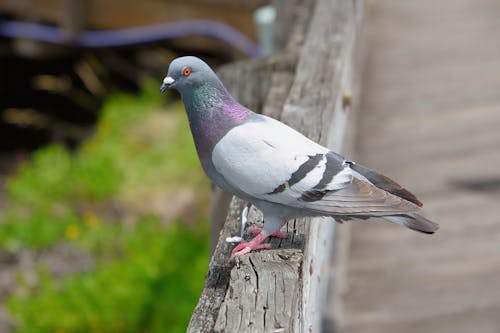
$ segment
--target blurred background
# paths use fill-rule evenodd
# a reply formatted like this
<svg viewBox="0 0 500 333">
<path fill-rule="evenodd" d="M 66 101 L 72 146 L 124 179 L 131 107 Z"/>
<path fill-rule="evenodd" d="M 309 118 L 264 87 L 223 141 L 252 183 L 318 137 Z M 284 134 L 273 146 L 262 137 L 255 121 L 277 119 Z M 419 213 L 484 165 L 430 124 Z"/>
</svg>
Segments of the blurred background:
<svg viewBox="0 0 500 333">
<path fill-rule="evenodd" d="M 500 27 L 500 2 L 496 0 L 473 0 L 415 1 L 379 0 L 366 2 L 362 43 L 362 100 L 357 135 L 357 160 L 393 178 L 417 195 L 424 204 L 423 214 L 440 224 L 440 230 L 432 236 L 409 232 L 389 223 L 352 223 L 350 252 L 348 256 L 342 332 L 400 333 L 439 333 L 500 332 L 500 153 L 500 45 L 497 31 Z"/>
<path fill-rule="evenodd" d="M 199 165 L 182 104 L 176 93 L 161 97 L 159 87 L 173 57 L 189 54 L 200 56 L 214 67 L 239 59 L 259 58 L 268 50 L 271 33 L 259 43 L 255 14 L 268 1 L 191 0 L 100 1 L 70 0 L 51 1 L 1 0 L 0 8 L 0 332 L 183 332 L 186 327 L 203 285 L 209 259 L 208 228 L 207 222 L 210 186 Z"/>
</svg>

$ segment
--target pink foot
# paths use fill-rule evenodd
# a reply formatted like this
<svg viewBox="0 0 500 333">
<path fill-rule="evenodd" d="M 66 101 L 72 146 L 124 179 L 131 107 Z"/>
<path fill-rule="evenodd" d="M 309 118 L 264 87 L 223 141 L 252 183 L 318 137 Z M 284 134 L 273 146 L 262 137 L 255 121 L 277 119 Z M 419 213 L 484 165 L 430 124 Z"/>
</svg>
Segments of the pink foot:
<svg viewBox="0 0 500 333">
<path fill-rule="evenodd" d="M 253 235 L 257 235 L 261 233 L 262 232 L 262 228 L 258 227 L 252 227 L 247 230 L 247 232 L 248 234 Z M 288 237 L 287 235 L 279 231 L 278 231 L 268 236 L 281 238 L 283 239 L 287 239 Z"/>
<path fill-rule="evenodd" d="M 232 250 L 232 254 L 231 257 L 233 258 L 250 252 L 254 250 L 263 249 L 268 249 L 272 246 L 268 243 L 261 243 L 266 239 L 263 235 L 259 233 L 256 237 L 249 241 L 250 242 L 243 241 Z"/>
</svg>

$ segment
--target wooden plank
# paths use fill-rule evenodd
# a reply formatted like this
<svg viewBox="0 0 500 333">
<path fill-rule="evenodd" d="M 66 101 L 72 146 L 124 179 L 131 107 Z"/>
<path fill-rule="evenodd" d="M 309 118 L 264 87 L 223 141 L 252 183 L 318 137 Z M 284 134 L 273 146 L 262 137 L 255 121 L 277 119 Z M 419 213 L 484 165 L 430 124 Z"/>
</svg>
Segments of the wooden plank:
<svg viewBox="0 0 500 333">
<path fill-rule="evenodd" d="M 215 332 L 279 332 L 291 327 L 298 326 L 295 322 L 301 319 L 294 316 L 299 311 L 301 291 L 298 284 L 300 268 L 303 258 L 302 251 L 297 249 L 267 250 L 265 254 L 253 253 L 243 257 L 238 262 L 238 268 L 232 270 L 229 287 L 215 326 Z"/>
<path fill-rule="evenodd" d="M 354 72 L 352 68 L 355 56 L 356 36 L 361 24 L 361 2 L 325 1 L 317 2 L 314 13 L 297 68 L 296 78 L 284 107 L 282 120 L 293 127 L 302 129 L 304 134 L 340 153 L 345 145 L 344 140 L 348 114 L 343 102 L 343 92 L 353 90 L 352 84 Z M 327 302 L 328 289 L 330 280 L 328 279 L 336 224 L 329 220 L 316 219 L 303 219 L 306 230 L 306 246 L 303 267 L 302 313 L 303 321 L 297 331 L 306 331 L 313 332 L 321 330 L 322 321 L 324 313 L 323 309 Z M 342 261 L 338 261 L 340 271 Z"/>
<path fill-rule="evenodd" d="M 312 138 L 339 152 L 342 148 L 348 113 L 343 92 L 352 90 L 353 63 L 356 35 L 360 22 L 360 2 L 318 0 L 313 7 L 308 1 L 305 8 L 313 8 L 309 24 L 303 19 L 303 28 L 293 27 L 292 34 L 284 44 L 293 48 L 261 62 L 240 63 L 227 74 L 222 75 L 224 82 L 238 99 L 255 110 L 259 110 L 277 117 Z M 222 302 L 220 297 L 224 291 L 220 289 L 215 295 L 208 284 L 193 315 L 188 332 L 224 332 L 228 331 L 251 332 L 311 332 L 321 330 L 321 321 L 328 288 L 328 275 L 335 224 L 329 219 L 302 219 L 288 222 L 286 229 L 289 237 L 285 240 L 272 239 L 273 250 L 256 252 L 238 259 L 236 265 L 231 269 L 228 287 Z M 232 212 L 221 233 L 214 258 L 229 258 L 229 251 L 221 253 L 228 229 L 234 226 L 239 216 Z M 253 209 L 249 218 L 249 226 L 262 224 L 261 214 Z M 276 284 L 287 287 L 276 291 Z M 213 327 L 213 320 L 215 312 L 219 313 Z M 285 25 L 291 22 L 281 21 Z"/>
<path fill-rule="evenodd" d="M 188 332 L 212 332 L 222 303 L 226 294 L 229 282 L 231 270 L 233 266 L 229 259 L 229 255 L 232 247 L 230 244 L 225 242 L 225 238 L 238 234 L 240 230 L 240 220 L 241 212 L 246 203 L 238 199 L 234 199 L 231 203 L 224 227 L 221 231 L 219 241 L 211 258 L 206 278 L 205 285 L 197 305 L 194 311 L 188 328 Z"/>
</svg>

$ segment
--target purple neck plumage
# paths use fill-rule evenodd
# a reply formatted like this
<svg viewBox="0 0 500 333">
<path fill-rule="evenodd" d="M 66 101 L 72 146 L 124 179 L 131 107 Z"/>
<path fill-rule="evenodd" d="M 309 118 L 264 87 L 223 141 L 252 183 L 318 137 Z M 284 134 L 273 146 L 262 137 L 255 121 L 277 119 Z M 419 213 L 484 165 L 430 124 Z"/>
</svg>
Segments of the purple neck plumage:
<svg viewBox="0 0 500 333">
<path fill-rule="evenodd" d="M 181 92 L 182 97 L 188 116 L 191 129 L 197 150 L 201 159 L 210 155 L 211 152 L 216 143 L 232 128 L 239 125 L 253 113 L 235 101 L 218 79 L 215 81 L 208 82 L 186 92 Z"/>
</svg>

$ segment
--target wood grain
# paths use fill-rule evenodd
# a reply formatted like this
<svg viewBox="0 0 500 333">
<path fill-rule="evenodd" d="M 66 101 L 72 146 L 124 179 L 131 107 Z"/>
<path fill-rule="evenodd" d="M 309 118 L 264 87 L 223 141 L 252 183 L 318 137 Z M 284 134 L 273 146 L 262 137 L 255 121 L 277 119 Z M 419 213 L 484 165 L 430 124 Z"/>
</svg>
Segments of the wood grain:
<svg viewBox="0 0 500 333">
<path fill-rule="evenodd" d="M 281 249 L 266 251 L 262 253 L 252 253 L 239 259 L 237 263 L 237 268 L 231 271 L 230 285 L 216 323 L 215 332 L 273 332 L 295 326 L 294 321 L 300 320 L 294 316 L 298 311 L 300 304 L 300 294 L 299 274 L 303 256 L 302 251 L 297 249 Z"/>
</svg>

